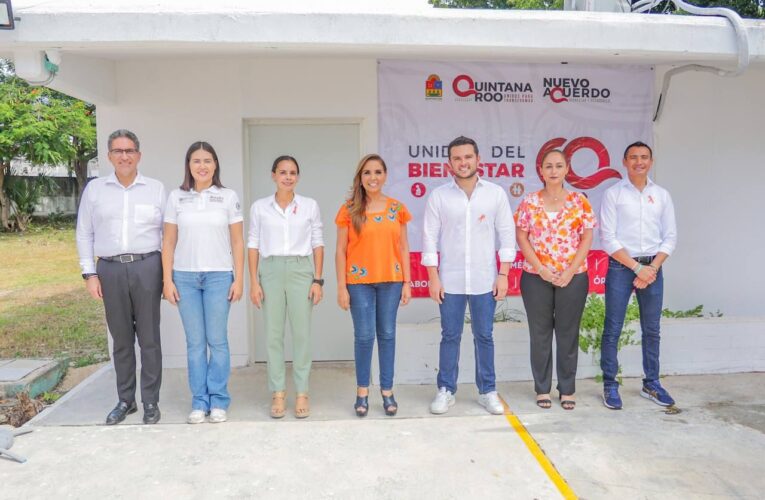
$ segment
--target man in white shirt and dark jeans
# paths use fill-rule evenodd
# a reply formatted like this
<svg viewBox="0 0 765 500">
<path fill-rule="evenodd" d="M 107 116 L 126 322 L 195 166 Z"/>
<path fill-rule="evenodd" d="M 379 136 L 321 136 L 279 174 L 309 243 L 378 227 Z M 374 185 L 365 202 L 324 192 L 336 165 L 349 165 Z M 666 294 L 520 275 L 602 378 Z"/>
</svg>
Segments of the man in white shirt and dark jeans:
<svg viewBox="0 0 765 500">
<path fill-rule="evenodd" d="M 663 298 L 663 280 L 662 265 L 675 249 L 677 234 L 673 203 L 668 191 L 654 183 L 648 176 L 653 163 L 651 147 L 641 142 L 635 142 L 626 148 L 623 161 L 628 177 L 608 189 L 602 201 L 600 216 L 600 231 L 603 248 L 610 256 L 606 281 L 605 302 L 606 310 L 601 352 L 601 365 L 604 381 L 603 405 L 611 409 L 622 409 L 622 402 L 619 394 L 617 346 L 624 322 L 627 306 L 634 288 L 639 303 L 644 377 L 641 395 L 663 406 L 671 406 L 675 402 L 659 381 L 660 323 Z"/>
<path fill-rule="evenodd" d="M 505 410 L 495 388 L 493 326 L 496 301 L 504 300 L 507 292 L 509 267 L 516 255 L 515 240 L 515 227 L 508 197 L 499 185 L 479 179 L 477 172 L 480 158 L 475 140 L 462 136 L 453 140 L 448 147 L 449 165 L 453 178 L 450 182 L 435 189 L 428 198 L 424 219 L 422 263 L 428 270 L 430 297 L 439 304 L 442 332 L 439 355 L 438 392 L 430 407 L 432 414 L 444 414 L 454 404 L 457 387 L 460 342 L 464 324 L 466 307 L 470 308 L 471 325 L 475 348 L 476 382 L 479 392 L 478 403 L 492 414 L 502 414 Z M 497 274 L 496 258 L 497 235 L 499 239 L 500 270 Z"/>
<path fill-rule="evenodd" d="M 92 180 L 84 190 L 79 209 L 76 234 L 80 263 L 87 290 L 94 299 L 103 299 L 107 323 L 113 340 L 113 359 L 116 375 L 119 402 L 106 418 L 106 425 L 118 424 L 129 414 L 137 411 L 135 399 L 136 385 L 136 364 L 134 346 L 137 337 L 141 354 L 141 394 L 144 411 L 143 421 L 147 424 L 157 423 L 161 417 L 158 405 L 162 371 L 162 357 L 160 339 L 160 304 L 162 289 L 162 267 L 160 254 L 162 221 L 166 197 L 165 189 L 159 181 L 142 176 L 137 169 L 141 156 L 138 138 L 129 130 L 117 130 L 108 137 L 108 157 L 115 169 L 111 175 Z"/>
</svg>

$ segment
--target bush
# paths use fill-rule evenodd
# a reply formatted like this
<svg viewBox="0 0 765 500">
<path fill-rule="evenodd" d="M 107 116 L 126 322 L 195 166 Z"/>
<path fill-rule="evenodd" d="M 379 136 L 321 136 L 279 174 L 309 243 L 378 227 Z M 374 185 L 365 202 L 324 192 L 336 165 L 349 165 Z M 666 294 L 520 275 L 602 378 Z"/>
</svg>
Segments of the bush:
<svg viewBox="0 0 765 500">
<path fill-rule="evenodd" d="M 580 326 L 579 346 L 581 351 L 592 354 L 599 364 L 605 317 L 605 300 L 603 296 L 592 294 L 587 299 Z M 640 318 L 639 307 L 636 296 L 633 295 L 626 312 L 623 328 L 617 344 L 617 352 L 627 345 L 639 345 L 640 341 L 634 338 L 636 331 L 628 326 Z M 694 308 L 683 311 L 673 311 L 666 308 L 662 310 L 662 317 L 671 318 L 703 317 L 703 304 Z M 722 316 L 722 313 L 718 311 L 710 316 Z M 602 380 L 602 373 L 595 377 L 598 381 Z M 617 372 L 621 374 L 621 364 Z M 621 383 L 620 375 L 617 380 Z"/>
</svg>

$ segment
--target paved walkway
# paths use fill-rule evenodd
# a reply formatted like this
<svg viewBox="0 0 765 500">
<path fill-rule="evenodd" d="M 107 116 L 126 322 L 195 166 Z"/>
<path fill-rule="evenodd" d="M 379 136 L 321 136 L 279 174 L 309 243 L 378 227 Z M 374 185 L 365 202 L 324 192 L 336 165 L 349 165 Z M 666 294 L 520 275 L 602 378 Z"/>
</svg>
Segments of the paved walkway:
<svg viewBox="0 0 765 500">
<path fill-rule="evenodd" d="M 664 380 L 683 412 L 669 416 L 659 407 L 637 396 L 640 380 L 625 380 L 623 411 L 607 411 L 599 401 L 599 385 L 590 380 L 578 381 L 578 409 L 566 413 L 556 404 L 546 412 L 534 406 L 531 383 L 502 383 L 498 388 L 523 427 L 514 430 L 511 416 L 489 416 L 475 402 L 475 388 L 460 386 L 457 405 L 445 416 L 431 416 L 426 410 L 434 388 L 427 386 L 399 386 L 396 393 L 402 408 L 398 418 L 384 417 L 378 396 L 372 395 L 370 416 L 362 421 L 352 414 L 353 387 L 352 366 L 317 364 L 312 380 L 313 416 L 301 422 L 290 415 L 280 422 L 269 419 L 263 366 L 234 370 L 231 387 L 234 400 L 228 424 L 183 425 L 189 399 L 183 370 L 166 370 L 161 405 L 164 419 L 156 426 L 140 425 L 140 411 L 118 427 L 100 425 L 114 401 L 113 374 L 109 368 L 97 374 L 32 423 L 35 433 L 18 437 L 13 450 L 30 460 L 23 465 L 0 459 L 0 498 L 93 497 L 138 498 L 420 498 L 561 498 L 560 482 L 581 498 L 761 498 L 765 487 L 762 459 L 765 448 L 765 396 L 762 392 L 765 374 L 757 373 L 715 376 L 669 377 Z M 556 467 L 550 475 L 541 467 L 547 458 Z M 544 454 L 532 454 L 536 442 Z M 520 438 L 525 428 L 530 436 L 526 442 Z"/>
</svg>

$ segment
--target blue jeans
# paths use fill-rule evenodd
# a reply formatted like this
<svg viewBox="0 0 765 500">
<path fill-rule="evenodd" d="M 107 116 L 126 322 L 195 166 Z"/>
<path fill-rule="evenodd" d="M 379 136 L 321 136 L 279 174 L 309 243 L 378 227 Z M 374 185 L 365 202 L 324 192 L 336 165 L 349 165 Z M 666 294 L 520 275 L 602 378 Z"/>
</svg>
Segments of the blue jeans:
<svg viewBox="0 0 765 500">
<path fill-rule="evenodd" d="M 440 345 L 439 370 L 437 377 L 437 384 L 439 388 L 445 388 L 453 394 L 457 391 L 458 367 L 461 338 L 465 320 L 466 305 L 470 308 L 471 326 L 474 339 L 475 359 L 475 380 L 480 394 L 484 394 L 495 390 L 494 349 L 493 335 L 493 325 L 496 303 L 493 294 L 491 292 L 479 295 L 451 294 L 446 293 L 440 306 L 442 334 Z"/>
<path fill-rule="evenodd" d="M 370 284 L 356 284 L 347 286 L 350 297 L 350 307 L 354 328 L 354 349 L 357 384 L 358 387 L 368 387 L 370 383 L 371 362 L 375 338 L 377 337 L 380 372 L 380 389 L 386 391 L 392 389 L 394 372 L 396 319 L 403 286 L 403 282 L 386 282 Z"/>
<path fill-rule="evenodd" d="M 633 282 L 635 278 L 634 272 L 613 259 L 609 259 L 609 267 L 606 279 L 605 302 L 606 307 L 601 352 L 601 368 L 603 372 L 604 385 L 606 388 L 619 385 L 616 379 L 618 371 L 617 345 L 624 323 L 627 308 L 633 289 Z M 642 336 L 642 357 L 644 376 L 644 383 L 659 380 L 660 328 L 660 321 L 663 299 L 663 274 L 660 268 L 655 282 L 644 289 L 635 289 L 639 307 Z"/>
<path fill-rule="evenodd" d="M 228 299 L 228 293 L 233 282 L 233 273 L 229 271 L 219 272 L 195 272 L 173 271 L 173 280 L 180 296 L 178 307 L 186 335 L 189 385 L 192 393 L 192 409 L 207 412 L 213 408 L 228 409 L 230 401 L 227 385 L 230 373 L 230 355 L 227 336 L 227 326 L 230 303 Z"/>
</svg>

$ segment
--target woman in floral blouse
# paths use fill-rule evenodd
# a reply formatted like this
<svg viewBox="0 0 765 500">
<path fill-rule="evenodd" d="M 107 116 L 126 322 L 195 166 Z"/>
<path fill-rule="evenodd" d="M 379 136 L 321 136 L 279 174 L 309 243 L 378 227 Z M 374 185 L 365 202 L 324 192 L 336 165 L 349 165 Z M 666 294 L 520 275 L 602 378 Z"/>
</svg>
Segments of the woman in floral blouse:
<svg viewBox="0 0 765 500">
<path fill-rule="evenodd" d="M 524 269 L 521 280 L 521 293 L 527 314 L 530 333 L 530 355 L 538 406 L 547 410 L 551 405 L 550 395 L 552 376 L 552 339 L 555 332 L 556 344 L 556 364 L 559 398 L 564 409 L 573 411 L 578 351 L 579 328 L 589 286 L 586 258 L 592 242 L 593 232 L 596 223 L 589 200 L 581 193 L 566 191 L 564 181 L 569 169 L 568 161 L 561 150 L 550 150 L 543 156 L 540 173 L 544 183 L 544 188 L 525 197 L 515 214 L 517 242 L 525 258 Z"/>
</svg>

